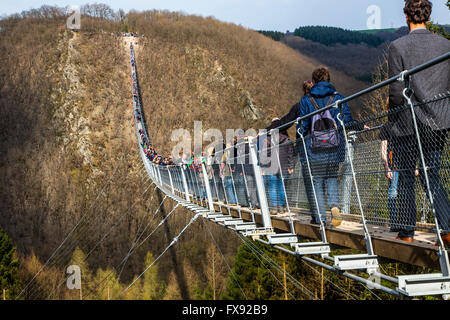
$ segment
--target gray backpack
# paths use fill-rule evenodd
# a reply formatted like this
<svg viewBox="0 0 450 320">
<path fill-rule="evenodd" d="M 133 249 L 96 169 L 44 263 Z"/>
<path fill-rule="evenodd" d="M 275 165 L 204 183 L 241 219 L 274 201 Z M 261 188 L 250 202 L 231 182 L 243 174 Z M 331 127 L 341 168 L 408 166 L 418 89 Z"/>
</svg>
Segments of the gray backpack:
<svg viewBox="0 0 450 320">
<path fill-rule="evenodd" d="M 336 123 L 329 110 L 324 111 L 324 112 L 314 115 L 312 119 L 311 128 L 311 141 L 310 148 L 313 153 L 325 153 L 334 152 L 338 150 L 339 146 L 339 135 Z M 315 108 L 318 110 L 320 109 L 315 99 L 309 94 L 308 97 Z M 337 94 L 333 94 L 326 105 L 330 105 L 333 101 L 336 95 Z"/>
</svg>

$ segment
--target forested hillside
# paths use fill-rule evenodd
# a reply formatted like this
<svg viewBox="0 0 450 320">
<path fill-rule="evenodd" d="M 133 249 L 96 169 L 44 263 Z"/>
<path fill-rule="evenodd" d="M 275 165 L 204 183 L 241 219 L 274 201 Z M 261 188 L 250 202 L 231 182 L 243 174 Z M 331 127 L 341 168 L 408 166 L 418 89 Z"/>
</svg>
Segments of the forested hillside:
<svg viewBox="0 0 450 320">
<path fill-rule="evenodd" d="M 129 15 L 127 26 L 146 37 L 139 42 L 141 48 L 138 56 L 140 83 L 143 96 L 144 109 L 149 110 L 148 121 L 156 124 L 150 130 L 154 144 L 161 150 L 169 152 L 175 143 L 167 143 L 167 138 L 174 129 L 185 128 L 193 132 L 193 121 L 203 121 L 203 128 L 218 128 L 224 133 L 226 128 L 265 128 L 274 115 L 282 116 L 301 98 L 303 81 L 311 79 L 311 72 L 322 64 L 309 58 L 282 44 L 275 42 L 256 32 L 209 18 L 204 18 L 173 13 L 144 12 L 140 15 Z M 332 80 L 342 94 L 348 94 L 362 88 L 364 84 L 332 68 Z M 357 116 L 360 105 L 355 102 L 351 107 Z"/>
<path fill-rule="evenodd" d="M 408 34 L 409 30 L 407 26 L 399 28 L 372 30 L 351 31 L 340 28 L 323 26 L 305 26 L 295 29 L 294 33 L 285 34 L 280 32 L 268 31 L 260 31 L 260 33 L 276 41 L 279 41 L 298 51 L 302 54 L 315 59 L 324 64 L 335 68 L 358 80 L 363 81 L 369 84 L 376 78 L 375 74 L 379 65 L 384 63 L 384 55 L 390 42 Z M 440 25 L 432 21 L 428 23 L 428 29 L 449 39 L 450 35 L 448 26 Z"/>
<path fill-rule="evenodd" d="M 371 83 L 375 71 L 389 42 L 394 40 L 407 33 L 407 27 L 388 31 L 379 30 L 375 32 L 367 31 L 353 31 L 340 28 L 321 26 L 306 26 L 297 28 L 294 33 L 285 34 L 280 32 L 266 31 L 259 32 L 276 41 L 279 41 L 307 56 L 315 59 L 328 66 L 334 67 L 350 76 L 367 83 Z"/>
<path fill-rule="evenodd" d="M 140 174 L 133 119 L 128 54 L 118 33 L 135 32 L 146 36 L 139 40 L 138 69 L 149 131 L 155 147 L 163 153 L 168 153 L 176 142 L 168 142 L 172 129 L 183 128 L 192 130 L 194 120 L 202 120 L 204 128 L 256 128 L 266 126 L 273 115 L 282 115 L 300 98 L 302 81 L 310 79 L 312 70 L 321 64 L 256 32 L 208 18 L 158 11 L 118 13 L 103 5 L 83 7 L 82 30 L 76 33 L 65 30 L 67 15 L 60 8 L 44 7 L 0 20 L 0 128 L 0 225 L 13 241 L 20 264 L 18 275 L 22 288 L 44 267 L 22 297 L 31 299 L 50 298 L 79 299 L 78 295 L 59 286 L 65 274 L 65 267 L 71 262 L 82 264 L 89 270 L 82 299 L 112 297 L 142 271 L 192 217 L 191 213 L 178 208 L 166 223 L 128 259 L 124 269 L 113 270 L 126 255 L 144 227 L 149 226 L 142 239 L 173 209 L 174 203 L 165 200 L 158 214 L 153 216 L 164 199 L 163 195 L 144 184 Z M 151 274 L 126 297 L 130 299 L 153 298 L 178 299 L 222 297 L 225 293 L 233 259 L 241 240 L 232 232 L 198 221 L 157 265 L 157 272 Z M 332 80 L 344 95 L 363 88 L 361 83 L 332 68 Z M 146 289 L 150 281 L 158 290 L 150 292 Z M 99 287 L 106 274 L 112 273 L 112 277 Z M 353 104 L 353 110 L 356 116 L 361 105 Z"/>
</svg>

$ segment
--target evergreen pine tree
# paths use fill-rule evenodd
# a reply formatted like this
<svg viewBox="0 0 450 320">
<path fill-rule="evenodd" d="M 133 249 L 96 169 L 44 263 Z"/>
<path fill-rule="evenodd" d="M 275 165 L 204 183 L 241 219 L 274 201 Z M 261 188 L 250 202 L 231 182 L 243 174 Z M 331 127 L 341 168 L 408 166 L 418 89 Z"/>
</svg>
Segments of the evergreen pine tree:
<svg viewBox="0 0 450 320">
<path fill-rule="evenodd" d="M 11 299 L 14 295 L 18 287 L 17 273 L 18 271 L 19 263 L 15 256 L 15 248 L 14 248 L 11 240 L 5 232 L 0 228 L 0 293 L 3 300 L 3 290 L 5 290 L 5 299 Z"/>
<path fill-rule="evenodd" d="M 262 258 L 257 258 L 249 247 L 244 244 L 239 247 L 239 249 L 234 261 L 232 272 L 229 277 L 226 290 L 223 296 L 224 299 L 237 300 L 242 300 L 246 298 L 252 300 L 281 299 L 284 293 L 282 285 L 276 280 L 272 273 L 280 279 L 280 275 L 265 262 L 261 262 Z M 261 244 L 254 242 L 253 244 L 273 259 L 273 250 L 266 247 Z"/>
</svg>

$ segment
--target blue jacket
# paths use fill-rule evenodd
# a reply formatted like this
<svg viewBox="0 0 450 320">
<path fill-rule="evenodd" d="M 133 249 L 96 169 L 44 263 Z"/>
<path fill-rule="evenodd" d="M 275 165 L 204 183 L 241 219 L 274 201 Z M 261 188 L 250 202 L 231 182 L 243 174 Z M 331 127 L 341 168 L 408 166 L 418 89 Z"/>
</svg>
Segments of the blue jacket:
<svg viewBox="0 0 450 320">
<path fill-rule="evenodd" d="M 339 133 L 339 147 L 337 151 L 326 153 L 312 153 L 310 147 L 311 140 L 310 137 L 312 122 L 312 117 L 305 120 L 296 129 L 300 129 L 305 138 L 305 141 L 310 163 L 337 163 L 345 161 L 345 142 L 341 124 L 337 117 L 341 109 L 333 108 L 329 110 L 337 125 Z M 331 95 L 336 94 L 333 102 L 344 99 L 345 97 L 337 93 L 335 88 L 330 82 L 319 82 L 311 90 L 310 94 L 316 101 L 319 107 L 321 108 L 325 107 L 330 98 Z M 298 117 L 302 117 L 308 115 L 316 110 L 309 97 L 305 96 L 300 101 L 298 112 Z M 342 105 L 342 109 L 344 117 L 344 124 L 347 124 L 353 121 L 348 105 L 346 103 Z M 303 144 L 300 140 L 298 148 L 302 164 L 306 164 Z"/>
</svg>

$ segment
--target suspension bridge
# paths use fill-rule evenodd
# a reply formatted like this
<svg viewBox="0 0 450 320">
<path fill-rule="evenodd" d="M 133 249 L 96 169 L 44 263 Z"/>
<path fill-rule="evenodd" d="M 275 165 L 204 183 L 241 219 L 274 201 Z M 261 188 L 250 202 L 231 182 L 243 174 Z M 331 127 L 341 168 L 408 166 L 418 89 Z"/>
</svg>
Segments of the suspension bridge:
<svg viewBox="0 0 450 320">
<path fill-rule="evenodd" d="M 440 182 L 448 202 L 450 151 L 446 138 L 431 138 L 418 129 L 416 114 L 418 108 L 425 107 L 434 110 L 448 110 L 450 91 L 440 93 L 421 103 L 413 103 L 411 98 L 410 77 L 440 63 L 449 63 L 450 52 L 362 91 L 345 98 L 260 136 L 247 136 L 233 146 L 229 146 L 193 165 L 156 165 L 152 158 L 150 138 L 146 124 L 139 85 L 135 49 L 136 39 L 128 37 L 124 43 L 130 51 L 132 90 L 136 134 L 143 180 L 152 181 L 142 194 L 144 198 L 152 186 L 166 195 L 148 223 L 141 224 L 128 253 L 113 270 L 120 275 L 130 256 L 159 229 L 180 206 L 194 213 L 191 220 L 143 272 L 115 298 L 119 298 L 175 245 L 194 222 L 203 219 L 234 231 L 257 258 L 278 269 L 277 264 L 259 251 L 251 239 L 296 257 L 309 266 L 314 265 L 360 283 L 369 290 L 380 290 L 396 297 L 409 299 L 424 296 L 440 296 L 446 300 L 450 297 L 450 267 L 447 248 L 440 234 L 448 230 L 449 211 L 442 213 L 441 200 L 432 183 Z M 334 108 L 341 111 L 344 104 L 398 82 L 404 83 L 406 104 L 400 108 L 348 124 L 340 117 L 339 134 L 343 137 L 339 151 L 341 159 L 336 166 L 334 181 L 336 185 L 341 213 L 337 217 L 324 205 L 325 199 L 334 197 L 324 193 L 322 184 L 329 178 L 329 170 L 318 167 L 307 149 L 310 137 L 298 129 L 296 140 L 277 144 L 278 131 L 294 124 L 301 129 L 302 123 L 315 115 Z M 386 151 L 380 138 L 383 127 L 392 115 L 408 112 L 413 115 L 416 136 L 419 146 L 424 142 L 442 146 L 441 156 L 430 158 L 428 148 L 420 148 L 420 163 L 411 165 L 417 176 L 414 188 L 416 208 L 416 219 L 409 218 L 401 201 L 392 195 L 392 184 L 386 178 L 380 154 Z M 70 239 L 88 216 L 88 210 L 16 298 L 26 296 L 33 299 L 40 291 L 35 280 L 44 269 L 62 258 Z M 433 269 L 434 273 L 393 276 L 383 273 L 383 264 L 397 262 Z M 175 204 L 171 212 L 145 237 L 144 236 L 166 199 L 172 199 Z M 404 227 L 415 230 L 414 242 L 396 240 L 396 232 Z M 287 167 L 280 155 L 290 148 L 297 151 L 294 160 Z M 296 279 L 288 275 L 290 281 L 310 299 L 314 299 L 314 295 Z M 83 296 L 88 297 L 105 284 L 114 271 L 112 271 Z M 51 299 L 67 279 L 67 275 L 46 298 Z M 84 260 L 110 235 L 108 231 L 91 250 Z M 268 169 L 263 160 L 267 154 L 270 149 L 271 164 Z M 272 138 L 273 144 L 265 148 L 261 140 Z M 270 179 L 273 174 L 279 177 L 276 184 Z M 333 254 L 346 249 L 352 254 Z M 121 222 L 131 208 L 116 221 Z"/>
<path fill-rule="evenodd" d="M 138 82 L 134 44 L 130 42 L 131 67 L 137 135 L 139 150 L 145 172 L 159 189 L 177 204 L 193 212 L 194 217 L 184 230 L 198 218 L 206 219 L 238 233 L 242 236 L 264 243 L 303 260 L 359 282 L 367 286 L 400 297 L 413 297 L 429 295 L 438 295 L 448 299 L 450 292 L 449 258 L 445 245 L 439 235 L 442 230 L 433 203 L 429 176 L 431 171 L 422 153 L 421 167 L 416 169 L 429 185 L 416 185 L 417 222 L 411 223 L 402 213 L 401 203 L 397 209 L 397 217 L 392 220 L 387 192 L 389 187 L 384 175 L 380 155 L 380 131 L 391 113 L 379 114 L 364 121 L 371 126 L 360 130 L 347 131 L 343 121 L 341 128 L 345 141 L 343 150 L 345 160 L 340 164 L 339 177 L 342 213 L 339 217 L 342 221 L 335 226 L 327 223 L 323 216 L 319 223 L 310 220 L 314 210 L 332 220 L 331 212 L 320 213 L 317 193 L 314 189 L 314 179 L 325 173 L 316 171 L 313 178 L 312 165 L 306 150 L 307 138 L 298 131 L 297 148 L 305 148 L 303 163 L 297 162 L 293 173 L 284 173 L 280 159 L 280 149 L 289 145 L 272 147 L 281 178 L 281 190 L 273 191 L 273 185 L 266 183 L 261 164 L 262 151 L 255 136 L 241 142 L 245 151 L 237 156 L 233 151 L 237 146 L 222 150 L 231 154 L 224 165 L 222 157 L 213 157 L 194 166 L 184 164 L 167 166 L 155 165 L 145 149 L 150 140 L 144 121 Z M 343 104 L 400 81 L 409 89 L 409 79 L 415 74 L 438 64 L 447 62 L 450 57 L 448 53 L 437 58 L 330 105 L 292 123 L 298 125 L 314 115 L 333 108 L 342 108 Z M 381 273 L 381 264 L 394 261 L 429 268 L 441 271 L 429 274 L 390 276 Z M 450 92 L 444 92 L 421 104 L 413 103 L 405 90 L 405 99 L 408 103 L 399 112 L 414 112 L 425 104 L 431 108 L 448 108 Z M 444 149 L 441 162 L 435 165 L 448 192 L 448 174 L 449 156 L 448 143 L 444 141 Z M 414 242 L 397 241 L 395 231 L 403 227 L 415 228 Z M 362 253 L 345 255 L 332 255 L 334 248 L 355 249 Z M 309 178 L 312 186 L 313 204 L 307 198 Z M 374 279 L 382 279 L 393 285 L 384 285 Z M 425 139 L 418 134 L 419 144 Z M 177 242 L 178 237 L 169 246 Z M 305 171 L 299 167 L 310 169 Z M 228 169 L 228 175 L 223 172 Z"/>
</svg>

